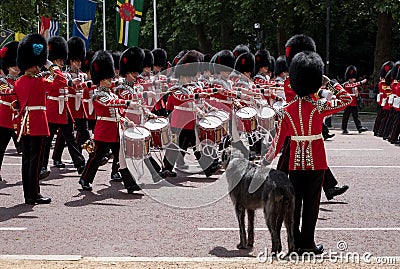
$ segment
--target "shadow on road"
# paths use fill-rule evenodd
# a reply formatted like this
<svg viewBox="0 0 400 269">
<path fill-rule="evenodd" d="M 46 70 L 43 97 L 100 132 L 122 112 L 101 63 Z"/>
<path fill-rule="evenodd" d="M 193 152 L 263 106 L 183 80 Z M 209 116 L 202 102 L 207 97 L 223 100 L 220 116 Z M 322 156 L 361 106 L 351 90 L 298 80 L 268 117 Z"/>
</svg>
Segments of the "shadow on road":
<svg viewBox="0 0 400 269">
<path fill-rule="evenodd" d="M 4 222 L 14 218 L 38 218 L 35 216 L 19 216 L 22 214 L 35 211 L 33 209 L 33 205 L 20 204 L 12 207 L 7 208 L 5 207 L 0 207 L 0 222 Z"/>
<path fill-rule="evenodd" d="M 217 257 L 255 257 L 255 256 L 250 254 L 252 250 L 253 249 L 241 249 L 229 250 L 224 247 L 218 246 L 217 246 L 210 250 L 209 253 L 210 254 Z"/>
</svg>

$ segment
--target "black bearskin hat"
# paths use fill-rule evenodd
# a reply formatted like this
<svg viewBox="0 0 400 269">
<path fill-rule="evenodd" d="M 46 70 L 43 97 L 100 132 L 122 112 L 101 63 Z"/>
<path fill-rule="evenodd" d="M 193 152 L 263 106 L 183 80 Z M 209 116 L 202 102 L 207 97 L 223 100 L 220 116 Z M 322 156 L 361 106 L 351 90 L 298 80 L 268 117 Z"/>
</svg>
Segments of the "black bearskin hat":
<svg viewBox="0 0 400 269">
<path fill-rule="evenodd" d="M 351 65 L 347 67 L 345 73 L 345 81 L 349 80 L 349 79 L 353 78 L 357 79 L 358 75 L 357 74 L 357 70 L 355 66 L 353 65 Z"/>
<path fill-rule="evenodd" d="M 0 50 L 0 66 L 5 74 L 7 75 L 8 73 L 8 67 L 18 66 L 17 65 L 17 53 L 18 43 L 17 41 L 13 41 L 8 43 L 1 49 Z"/>
<path fill-rule="evenodd" d="M 228 68 L 233 69 L 235 64 L 235 58 L 233 54 L 230 50 L 222 50 L 217 53 L 212 57 L 211 62 L 216 64 L 228 67 Z M 216 71 L 218 71 L 217 69 Z"/>
<path fill-rule="evenodd" d="M 187 50 L 183 50 L 179 52 L 174 58 L 173 63 L 172 61 L 172 66 L 176 66 L 181 58 L 189 51 Z"/>
<path fill-rule="evenodd" d="M 245 53 L 249 53 L 250 51 L 249 47 L 245 45 L 241 44 L 239 45 L 238 45 L 234 48 L 233 53 L 233 54 L 236 60 L 241 54 Z"/>
<path fill-rule="evenodd" d="M 255 54 L 255 60 L 256 68 L 258 69 L 261 67 L 268 67 L 268 69 L 271 65 L 271 57 L 269 51 L 265 49 L 261 49 L 263 50 L 258 50 Z"/>
<path fill-rule="evenodd" d="M 392 83 L 394 79 L 394 76 L 393 78 L 392 73 L 393 69 L 392 69 L 388 71 L 385 77 L 385 81 L 386 85 L 390 86 Z"/>
<path fill-rule="evenodd" d="M 304 51 L 309 51 L 316 52 L 316 46 L 314 40 L 310 37 L 303 34 L 298 34 L 300 35 L 295 35 L 288 39 L 288 40 L 285 45 L 286 51 L 286 56 L 287 66 L 290 67 L 290 64 L 294 56 L 298 53 Z"/>
<path fill-rule="evenodd" d="M 133 72 L 141 73 L 143 68 L 143 63 L 145 56 L 143 49 L 142 49 L 138 47 L 130 47 L 123 52 L 120 59 L 119 65 L 120 75 L 125 78 L 127 73 L 135 73 Z"/>
<path fill-rule="evenodd" d="M 85 73 L 89 72 L 90 70 L 90 65 L 92 60 L 95 53 L 94 51 L 89 51 L 86 53 L 86 57 L 84 61 L 82 62 L 81 67 L 81 71 Z M 114 64 L 115 66 L 115 63 Z"/>
<path fill-rule="evenodd" d="M 392 61 L 388 61 L 386 62 L 381 66 L 380 71 L 380 78 L 385 78 L 386 74 L 393 68 L 394 64 L 394 62 Z"/>
<path fill-rule="evenodd" d="M 84 40 L 82 38 L 74 36 L 69 39 L 67 43 L 68 43 L 68 61 L 75 60 L 80 60 L 83 62 L 85 58 L 86 52 L 86 48 Z"/>
<path fill-rule="evenodd" d="M 248 52 L 249 53 L 244 53 L 239 56 L 236 60 L 235 64 L 234 69 L 241 73 L 249 72 L 252 73 L 254 72 L 255 64 L 255 59 L 253 54 Z"/>
<path fill-rule="evenodd" d="M 322 78 L 324 70 L 324 64 L 321 58 L 317 53 L 308 51 L 304 51 L 297 54 L 292 60 L 289 70 L 290 81 L 292 89 L 301 97 L 314 93 L 318 91 L 322 84 Z"/>
<path fill-rule="evenodd" d="M 114 63 L 114 69 L 119 70 L 119 65 L 121 54 L 121 52 L 119 51 L 112 51 L 111 53 Z"/>
<path fill-rule="evenodd" d="M 194 77 L 199 71 L 199 64 L 195 63 L 200 63 L 202 59 L 202 54 L 197 51 L 193 50 L 190 50 L 181 58 L 175 67 L 175 75 L 176 77 L 185 76 Z"/>
<path fill-rule="evenodd" d="M 152 52 L 154 60 L 154 66 L 158 66 L 163 67 L 166 65 L 167 59 L 167 53 L 164 49 L 160 48 L 157 48 L 152 51 Z"/>
<path fill-rule="evenodd" d="M 270 58 L 270 62 L 269 71 L 273 72 L 271 73 L 274 74 L 275 66 L 275 61 L 276 63 L 275 57 L 271 55 Z"/>
<path fill-rule="evenodd" d="M 27 69 L 36 66 L 42 66 L 46 64 L 48 52 L 47 43 L 46 39 L 42 35 L 38 34 L 28 34 L 20 41 L 18 46 L 17 53 L 17 64 L 20 70 L 23 72 Z"/>
<path fill-rule="evenodd" d="M 400 61 L 397 61 L 392 68 L 391 75 L 393 80 L 397 80 L 397 77 L 399 77 L 400 69 L 399 71 L 400 67 Z"/>
<path fill-rule="evenodd" d="M 154 58 L 152 52 L 148 49 L 144 49 L 145 57 L 143 63 L 143 67 L 153 67 L 154 65 Z"/>
<path fill-rule="evenodd" d="M 286 57 L 282 55 L 278 57 L 275 63 L 275 68 L 274 72 L 275 76 L 279 76 L 280 74 L 284 72 L 288 72 L 287 62 L 286 61 Z"/>
<path fill-rule="evenodd" d="M 92 79 L 93 83 L 97 85 L 99 84 L 101 80 L 113 78 L 115 76 L 113 59 L 111 54 L 109 52 L 101 50 L 102 51 L 98 51 L 94 54 L 90 67 L 90 72 Z"/>
<path fill-rule="evenodd" d="M 52 36 L 48 41 L 48 51 L 49 49 L 48 59 L 51 61 L 59 59 L 66 60 L 68 56 L 68 46 L 67 42 L 63 37 L 59 36 Z"/>
</svg>

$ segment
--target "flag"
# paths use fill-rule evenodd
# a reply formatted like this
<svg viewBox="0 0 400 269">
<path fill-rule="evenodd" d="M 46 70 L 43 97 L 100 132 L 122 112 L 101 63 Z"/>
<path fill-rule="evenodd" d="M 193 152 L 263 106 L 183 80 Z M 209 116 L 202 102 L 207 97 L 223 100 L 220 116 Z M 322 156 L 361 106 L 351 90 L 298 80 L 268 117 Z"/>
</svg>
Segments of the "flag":
<svg viewBox="0 0 400 269">
<path fill-rule="evenodd" d="M 1 29 L 0 32 L 0 48 L 1 48 L 6 44 L 9 42 L 13 41 L 13 32 L 5 29 Z"/>
<path fill-rule="evenodd" d="M 143 8 L 144 0 L 117 0 L 116 13 L 116 27 L 117 39 L 118 43 L 123 44 L 130 47 L 133 46 L 138 46 L 139 34 Z"/>
<path fill-rule="evenodd" d="M 15 41 L 19 41 L 22 40 L 22 38 L 26 35 L 20 32 L 16 32 L 15 35 Z"/>
<path fill-rule="evenodd" d="M 90 0 L 74 0 L 74 19 L 72 32 L 72 36 L 77 36 L 82 38 L 85 42 L 86 46 L 86 50 L 89 50 L 89 45 L 93 26 L 97 7 L 97 3 Z"/>
<path fill-rule="evenodd" d="M 59 22 L 55 20 L 51 20 L 51 18 L 47 18 L 43 16 L 41 18 L 40 30 L 40 34 L 44 36 L 47 39 L 54 36 L 58 36 L 59 32 L 60 26 Z"/>
</svg>

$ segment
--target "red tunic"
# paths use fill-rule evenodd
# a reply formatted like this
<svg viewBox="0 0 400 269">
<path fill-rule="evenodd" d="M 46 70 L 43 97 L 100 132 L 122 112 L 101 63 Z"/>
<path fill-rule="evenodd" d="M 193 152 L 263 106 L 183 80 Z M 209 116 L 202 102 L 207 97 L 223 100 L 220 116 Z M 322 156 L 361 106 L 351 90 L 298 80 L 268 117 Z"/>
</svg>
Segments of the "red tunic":
<svg viewBox="0 0 400 269">
<path fill-rule="evenodd" d="M 0 126 L 4 128 L 14 129 L 13 119 L 15 113 L 10 105 L 17 99 L 14 90 L 15 81 L 13 79 L 9 78 L 7 80 L 8 84 L 0 84 Z"/>
<path fill-rule="evenodd" d="M 94 140 L 98 141 L 107 142 L 119 142 L 119 125 L 121 120 L 119 110 L 119 108 L 127 108 L 130 101 L 126 100 L 119 99 L 116 95 L 111 93 L 110 89 L 102 87 L 99 87 L 97 92 L 94 94 L 93 99 L 94 110 L 95 110 L 97 120 L 94 131 Z"/>
<path fill-rule="evenodd" d="M 67 124 L 68 122 L 67 113 L 69 113 L 68 110 L 68 100 L 67 96 L 68 92 L 67 88 L 65 87 L 66 88 L 54 89 L 48 92 L 48 95 L 46 105 L 46 110 L 47 118 L 49 123 L 62 124 Z M 63 108 L 63 109 L 60 114 L 60 103 Z"/>
<path fill-rule="evenodd" d="M 284 82 L 284 91 L 287 104 L 288 103 L 289 103 L 295 98 L 296 94 L 292 89 L 290 83 L 290 79 L 291 78 L 287 77 Z"/>
<path fill-rule="evenodd" d="M 90 87 L 86 87 L 83 92 L 83 107 L 85 115 L 85 118 L 89 120 L 94 120 L 96 119 L 96 115 L 94 111 L 94 107 L 92 98 L 95 92 L 96 88 L 97 87 L 94 86 Z"/>
<path fill-rule="evenodd" d="M 359 82 L 351 83 L 345 82 L 343 85 L 344 89 L 349 93 L 352 98 L 352 101 L 349 106 L 357 106 L 357 96 L 356 98 L 355 93 L 357 89 L 357 87 L 361 85 L 361 83 Z"/>
<path fill-rule="evenodd" d="M 72 117 L 75 119 L 81 119 L 85 118 L 85 116 L 84 109 L 82 104 L 83 90 L 81 87 L 73 86 L 72 87 L 68 87 L 68 102 Z M 86 80 L 87 76 L 86 74 L 80 71 L 76 72 L 70 70 L 69 75 L 70 73 L 71 79 L 81 78 L 82 82 Z M 76 98 L 78 98 L 78 101 L 76 101 Z"/>
<path fill-rule="evenodd" d="M 323 102 L 322 99 L 317 101 L 313 100 L 312 96 L 300 97 L 296 96 L 290 104 L 284 108 L 284 113 L 283 117 L 279 119 L 277 132 L 269 151 L 266 155 L 267 160 L 272 161 L 280 151 L 287 136 L 291 136 L 289 170 L 324 170 L 328 168 L 326 158 L 323 138 L 321 134 L 322 130 L 322 124 L 324 117 L 335 113 L 344 109 L 352 101 L 350 96 L 338 83 L 334 86 L 339 91 L 336 95 L 337 99 L 334 101 L 327 101 Z"/>
<path fill-rule="evenodd" d="M 66 86 L 67 84 L 67 80 L 60 69 L 57 67 L 50 67 L 50 72 L 52 73 L 53 81 L 41 74 L 39 74 L 34 76 L 24 75 L 17 80 L 15 84 L 15 90 L 20 106 L 20 115 L 19 115 L 21 122 L 26 114 L 25 126 L 21 126 L 22 130 L 22 135 L 35 136 L 49 136 L 49 131 L 47 117 L 45 109 L 46 105 L 46 92 L 54 91 Z"/>
</svg>

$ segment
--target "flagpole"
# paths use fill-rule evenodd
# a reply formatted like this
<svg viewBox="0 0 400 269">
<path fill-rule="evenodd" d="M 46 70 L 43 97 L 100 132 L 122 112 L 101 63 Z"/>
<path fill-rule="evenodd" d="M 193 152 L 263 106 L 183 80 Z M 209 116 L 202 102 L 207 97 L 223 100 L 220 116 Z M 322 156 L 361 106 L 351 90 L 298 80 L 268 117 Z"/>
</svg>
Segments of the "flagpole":
<svg viewBox="0 0 400 269">
<path fill-rule="evenodd" d="M 105 0 L 103 0 L 103 50 L 106 50 L 106 21 L 105 17 L 106 13 Z"/>
<path fill-rule="evenodd" d="M 67 26 L 67 31 L 66 29 L 67 33 L 66 37 L 67 35 L 67 40 L 69 40 L 69 0 L 66 1 L 67 3 L 66 9 L 67 7 L 66 14 L 67 14 L 66 16 Z"/>
<path fill-rule="evenodd" d="M 154 48 L 157 48 L 158 47 L 157 40 L 157 20 L 156 5 L 157 7 L 156 2 L 156 0 L 153 0 L 153 1 L 154 17 L 153 15 L 154 19 Z"/>
</svg>

